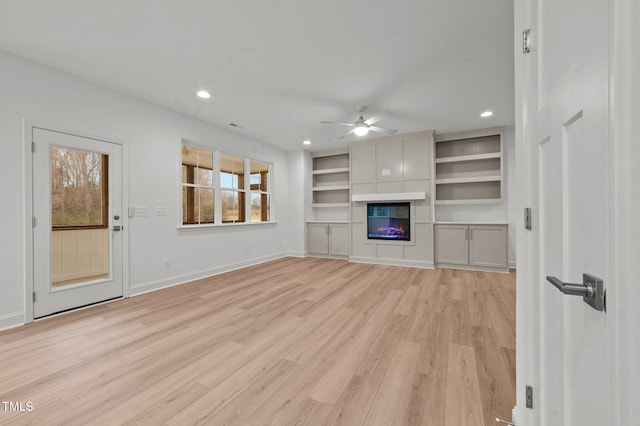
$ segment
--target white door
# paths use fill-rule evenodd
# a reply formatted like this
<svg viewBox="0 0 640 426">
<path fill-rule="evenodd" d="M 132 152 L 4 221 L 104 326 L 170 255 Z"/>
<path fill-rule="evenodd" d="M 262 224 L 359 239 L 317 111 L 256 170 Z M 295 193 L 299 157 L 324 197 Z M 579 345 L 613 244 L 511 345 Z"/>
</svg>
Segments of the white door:
<svg viewBox="0 0 640 426">
<path fill-rule="evenodd" d="M 33 156 L 33 194 L 34 230 L 33 234 L 34 284 L 34 314 L 35 318 L 123 296 L 122 187 L 122 147 L 116 144 L 33 127 L 32 139 L 35 149 Z"/>
<path fill-rule="evenodd" d="M 614 331 L 613 317 L 586 304 L 580 296 L 564 294 L 547 280 L 546 276 L 553 276 L 564 282 L 581 284 L 585 272 L 601 278 L 607 291 L 612 291 L 616 284 L 611 281 L 611 229 L 610 180 L 609 89 L 609 26 L 608 3 L 601 0 L 526 0 L 521 8 L 525 28 L 530 28 L 530 52 L 516 59 L 522 91 L 519 105 L 522 146 L 521 157 L 524 205 L 533 208 L 533 230 L 518 233 L 523 240 L 518 253 L 518 414 L 524 425 L 609 425 L 612 414 L 612 364 L 610 345 Z M 526 384 L 533 388 L 532 408 L 526 408 Z"/>
</svg>

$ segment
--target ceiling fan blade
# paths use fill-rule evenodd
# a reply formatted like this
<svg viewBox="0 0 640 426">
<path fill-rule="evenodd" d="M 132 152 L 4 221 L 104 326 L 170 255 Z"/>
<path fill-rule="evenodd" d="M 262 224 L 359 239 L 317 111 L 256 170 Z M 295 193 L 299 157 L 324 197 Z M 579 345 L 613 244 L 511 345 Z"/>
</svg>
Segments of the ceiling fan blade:
<svg viewBox="0 0 640 426">
<path fill-rule="evenodd" d="M 352 127 L 356 125 L 353 123 L 331 122 L 333 121 L 322 121 L 321 124 L 332 124 L 339 125 L 348 126 Z"/>
<path fill-rule="evenodd" d="M 354 133 L 355 129 L 353 129 L 351 130 L 343 135 L 344 136 L 339 137 L 338 139 L 343 139 L 350 135 Z"/>
<path fill-rule="evenodd" d="M 379 121 L 386 116 L 390 114 L 388 111 L 383 111 L 373 116 L 366 120 L 365 119 L 365 123 L 368 125 L 371 125 Z"/>
<path fill-rule="evenodd" d="M 398 132 L 398 130 L 385 128 L 374 126 L 369 126 L 369 130 L 378 133 L 392 135 Z"/>
</svg>

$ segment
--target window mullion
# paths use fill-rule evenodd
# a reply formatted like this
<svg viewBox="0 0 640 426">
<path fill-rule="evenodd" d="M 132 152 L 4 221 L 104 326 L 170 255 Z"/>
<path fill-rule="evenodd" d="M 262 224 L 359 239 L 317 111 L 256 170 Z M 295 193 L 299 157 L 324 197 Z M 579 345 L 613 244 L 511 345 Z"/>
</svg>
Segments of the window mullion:
<svg viewBox="0 0 640 426">
<path fill-rule="evenodd" d="M 244 158 L 244 190 L 245 194 L 244 199 L 244 222 L 251 222 L 251 167 L 251 160 L 248 158 Z"/>
<path fill-rule="evenodd" d="M 220 176 L 221 172 L 220 159 L 220 151 L 214 151 L 213 170 L 214 199 L 214 224 L 222 224 L 222 200 L 221 181 Z"/>
</svg>

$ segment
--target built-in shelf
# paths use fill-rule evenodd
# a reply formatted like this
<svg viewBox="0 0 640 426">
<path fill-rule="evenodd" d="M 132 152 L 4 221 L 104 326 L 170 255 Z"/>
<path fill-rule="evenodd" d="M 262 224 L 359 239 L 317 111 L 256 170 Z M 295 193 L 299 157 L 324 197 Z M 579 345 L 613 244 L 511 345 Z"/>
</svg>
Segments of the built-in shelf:
<svg viewBox="0 0 640 426">
<path fill-rule="evenodd" d="M 440 179 L 436 179 L 436 184 L 450 184 L 463 183 L 484 182 L 501 181 L 501 176 L 478 176 L 476 177 L 466 177 L 454 178 Z"/>
<path fill-rule="evenodd" d="M 330 191 L 343 190 L 347 190 L 349 189 L 349 185 L 328 185 L 326 186 L 319 186 L 313 187 L 313 191 Z"/>
<path fill-rule="evenodd" d="M 483 130 L 436 136 L 434 147 L 435 157 L 435 205 L 460 204 L 480 204 L 499 203 L 502 198 L 502 129 L 487 129 Z"/>
<path fill-rule="evenodd" d="M 312 153 L 312 208 L 341 208 L 348 212 L 350 197 L 350 167 L 349 150 L 346 148 Z"/>
<path fill-rule="evenodd" d="M 311 173 L 314 175 L 328 174 L 339 173 L 349 173 L 350 170 L 349 167 L 341 167 L 339 168 L 325 169 L 319 170 L 315 170 Z"/>
<path fill-rule="evenodd" d="M 444 163 L 457 162 L 461 162 L 479 160 L 486 159 L 501 158 L 501 152 L 495 152 L 493 153 L 484 154 L 466 155 L 456 156 L 441 158 L 437 158 L 435 161 L 436 164 Z"/>
</svg>

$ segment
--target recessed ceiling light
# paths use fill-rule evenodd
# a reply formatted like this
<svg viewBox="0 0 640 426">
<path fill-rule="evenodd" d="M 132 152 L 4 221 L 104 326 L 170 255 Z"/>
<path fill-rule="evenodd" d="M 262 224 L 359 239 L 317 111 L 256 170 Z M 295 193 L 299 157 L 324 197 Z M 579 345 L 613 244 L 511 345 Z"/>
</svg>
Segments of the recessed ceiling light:
<svg viewBox="0 0 640 426">
<path fill-rule="evenodd" d="M 489 117 L 493 115 L 493 112 L 491 111 L 485 111 L 480 114 L 481 117 L 485 118 Z"/>
<path fill-rule="evenodd" d="M 210 93 L 205 90 L 201 90 L 197 92 L 197 96 L 204 99 L 208 99 L 211 97 Z"/>
<path fill-rule="evenodd" d="M 311 143 L 311 141 L 309 140 L 304 140 L 303 143 L 305 145 L 310 145 Z"/>
</svg>

